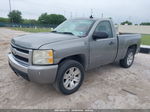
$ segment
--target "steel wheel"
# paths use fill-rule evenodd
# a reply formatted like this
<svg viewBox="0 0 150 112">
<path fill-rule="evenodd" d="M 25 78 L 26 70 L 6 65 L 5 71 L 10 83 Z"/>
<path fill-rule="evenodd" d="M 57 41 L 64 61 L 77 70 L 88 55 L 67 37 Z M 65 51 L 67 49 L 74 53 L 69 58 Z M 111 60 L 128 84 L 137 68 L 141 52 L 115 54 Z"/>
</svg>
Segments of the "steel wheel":
<svg viewBox="0 0 150 112">
<path fill-rule="evenodd" d="M 71 90 L 77 87 L 80 82 L 81 78 L 81 70 L 80 72 L 79 68 L 75 67 L 72 67 L 67 70 L 66 71 L 63 78 L 63 84 L 65 88 L 65 89 L 70 90 Z"/>
</svg>

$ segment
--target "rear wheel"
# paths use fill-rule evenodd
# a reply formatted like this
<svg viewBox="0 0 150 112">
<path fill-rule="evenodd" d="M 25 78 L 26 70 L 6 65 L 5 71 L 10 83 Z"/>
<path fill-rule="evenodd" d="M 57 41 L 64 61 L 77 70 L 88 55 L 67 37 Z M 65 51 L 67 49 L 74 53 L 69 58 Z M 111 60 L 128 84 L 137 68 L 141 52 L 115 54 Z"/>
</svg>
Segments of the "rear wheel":
<svg viewBox="0 0 150 112">
<path fill-rule="evenodd" d="M 72 60 L 67 60 L 63 62 L 59 65 L 59 67 L 57 76 L 54 86 L 55 88 L 62 93 L 68 95 L 73 93 L 77 91 L 81 85 L 83 81 L 84 77 L 84 71 L 83 67 L 79 62 Z"/>
<path fill-rule="evenodd" d="M 134 61 L 135 51 L 134 49 L 128 49 L 127 53 L 124 59 L 120 60 L 120 65 L 125 68 L 127 68 L 131 67 Z"/>
</svg>

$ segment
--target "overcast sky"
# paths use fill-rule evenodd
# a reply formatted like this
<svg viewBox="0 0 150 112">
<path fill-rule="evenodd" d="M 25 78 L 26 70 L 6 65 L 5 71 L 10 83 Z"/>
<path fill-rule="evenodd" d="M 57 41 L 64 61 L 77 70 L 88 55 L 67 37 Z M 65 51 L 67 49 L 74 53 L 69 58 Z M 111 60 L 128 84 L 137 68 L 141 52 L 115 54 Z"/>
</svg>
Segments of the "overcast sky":
<svg viewBox="0 0 150 112">
<path fill-rule="evenodd" d="M 103 12 L 104 17 L 112 17 L 116 24 L 117 23 L 118 23 L 125 20 L 129 20 L 135 23 L 139 23 L 145 21 L 143 22 L 149 21 L 150 23 L 150 0 L 11 0 L 12 8 L 12 10 L 20 10 L 22 13 L 23 18 L 37 19 L 40 15 L 42 13 L 46 12 L 52 14 L 50 13 L 62 14 L 66 16 L 68 18 L 85 17 L 89 17 L 91 12 L 91 9 L 93 9 L 93 13 L 94 17 L 101 17 Z M 9 12 L 9 0 L 0 0 L 0 17 L 7 17 L 7 15 Z"/>
</svg>

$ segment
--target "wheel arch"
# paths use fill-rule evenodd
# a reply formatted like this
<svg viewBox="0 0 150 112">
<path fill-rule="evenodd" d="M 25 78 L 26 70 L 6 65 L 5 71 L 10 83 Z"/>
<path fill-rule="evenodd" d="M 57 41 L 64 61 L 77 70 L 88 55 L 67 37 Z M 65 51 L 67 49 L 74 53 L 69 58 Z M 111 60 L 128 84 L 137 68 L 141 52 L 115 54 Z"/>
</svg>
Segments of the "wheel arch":
<svg viewBox="0 0 150 112">
<path fill-rule="evenodd" d="M 137 44 L 132 44 L 134 45 L 131 45 L 127 48 L 130 49 L 134 49 L 134 53 L 136 53 L 137 49 Z"/>
<path fill-rule="evenodd" d="M 70 59 L 70 60 L 74 60 L 80 63 L 80 65 L 81 63 L 84 68 L 86 71 L 87 65 L 87 63 L 86 58 L 84 54 L 75 54 L 77 55 L 73 55 L 62 58 L 59 62 L 58 65 L 64 61 Z"/>
</svg>

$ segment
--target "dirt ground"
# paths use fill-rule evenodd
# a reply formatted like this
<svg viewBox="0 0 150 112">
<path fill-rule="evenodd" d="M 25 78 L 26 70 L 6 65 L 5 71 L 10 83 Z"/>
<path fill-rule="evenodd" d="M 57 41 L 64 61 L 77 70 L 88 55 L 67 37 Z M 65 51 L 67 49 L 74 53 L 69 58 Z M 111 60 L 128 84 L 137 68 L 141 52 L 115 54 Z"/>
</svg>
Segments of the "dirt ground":
<svg viewBox="0 0 150 112">
<path fill-rule="evenodd" d="M 122 68 L 117 64 L 112 64 L 98 68 L 94 70 L 87 72 L 85 78 L 84 82 L 80 89 L 75 93 L 69 96 L 65 96 L 55 91 L 55 89 L 50 85 L 42 85 L 33 83 L 26 81 L 20 77 L 17 77 L 9 67 L 7 60 L 7 55 L 9 51 L 9 45 L 11 38 L 19 35 L 26 34 L 25 32 L 15 31 L 4 28 L 0 28 L 0 108 L 10 109 L 14 108 L 21 109 L 53 109 L 51 108 L 60 109 L 67 109 L 71 108 L 75 109 L 84 109 L 82 108 L 95 109 L 150 109 L 150 55 L 146 54 L 140 54 L 136 55 L 134 64 L 131 68 L 127 69 Z"/>
</svg>

